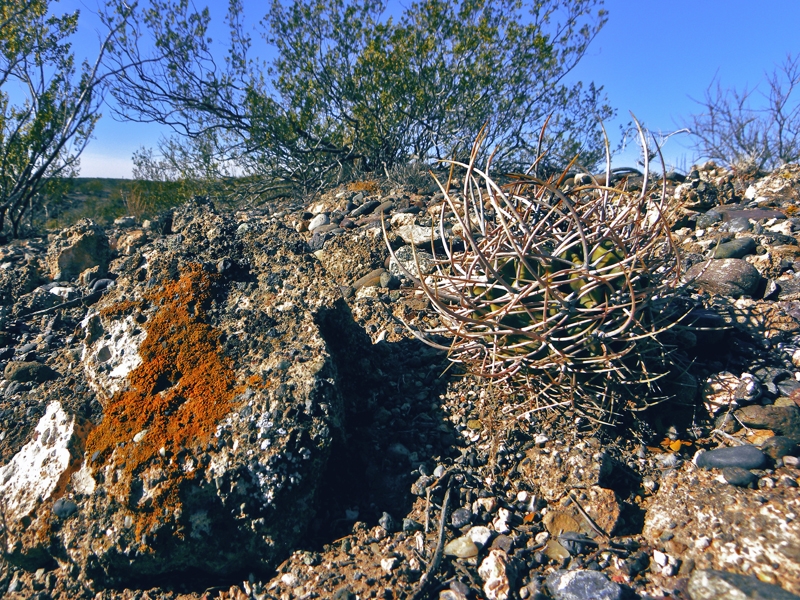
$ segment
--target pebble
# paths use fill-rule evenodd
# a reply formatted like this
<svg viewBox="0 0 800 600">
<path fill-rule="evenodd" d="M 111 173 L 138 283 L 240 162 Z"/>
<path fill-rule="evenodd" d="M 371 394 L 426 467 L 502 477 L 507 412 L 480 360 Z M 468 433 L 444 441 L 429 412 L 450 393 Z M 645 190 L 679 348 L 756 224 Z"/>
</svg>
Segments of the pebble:
<svg viewBox="0 0 800 600">
<path fill-rule="evenodd" d="M 508 520 L 511 518 L 511 514 L 509 510 L 505 508 L 499 508 L 498 511 L 498 516 L 494 519 L 492 524 L 494 528 L 498 533 L 505 534 L 509 533 L 511 530 L 511 526 Z"/>
<path fill-rule="evenodd" d="M 370 272 L 353 283 L 352 287 L 356 290 L 366 287 L 376 286 L 380 285 L 381 277 L 386 271 L 381 267 Z"/>
<path fill-rule="evenodd" d="M 794 439 L 783 436 L 773 436 L 764 441 L 760 449 L 771 458 L 775 460 L 782 458 L 788 455 L 795 456 L 798 450 L 798 446 Z"/>
<path fill-rule="evenodd" d="M 353 210 L 351 212 L 349 216 L 354 219 L 355 218 L 372 213 L 381 203 L 376 200 L 370 200 L 365 202 Z M 352 201 L 357 202 L 356 197 Z"/>
<path fill-rule="evenodd" d="M 622 588 L 617 584 L 609 580 L 607 576 L 601 572 L 586 570 L 579 570 L 569 571 L 559 570 L 546 577 L 546 586 L 555 600 L 621 600 L 623 596 Z"/>
<path fill-rule="evenodd" d="M 710 225 L 723 221 L 723 215 L 719 212 L 712 209 L 705 213 L 697 216 L 696 223 L 696 228 L 703 229 L 708 229 Z"/>
<path fill-rule="evenodd" d="M 307 227 L 309 231 L 313 231 L 318 228 L 329 224 L 330 220 L 328 213 L 320 213 L 314 217 L 310 220 Z"/>
<path fill-rule="evenodd" d="M 722 475 L 729 484 L 740 487 L 749 487 L 757 481 L 758 477 L 749 470 L 739 467 L 733 466 L 731 467 L 726 467 L 722 469 Z"/>
<path fill-rule="evenodd" d="M 485 526 L 475 526 L 468 531 L 467 535 L 478 547 L 482 548 L 486 546 L 494 534 L 494 532 L 489 528 Z"/>
<path fill-rule="evenodd" d="M 762 582 L 757 577 L 716 570 L 695 570 L 690 577 L 687 588 L 692 600 L 720 600 L 724 598 L 734 598 L 742 600 L 800 600 L 800 596 L 790 593 L 777 586 Z"/>
<path fill-rule="evenodd" d="M 70 499 L 60 498 L 55 501 L 52 508 L 52 511 L 58 518 L 65 519 L 77 512 L 78 508 L 77 504 Z"/>
<path fill-rule="evenodd" d="M 454 556 L 458 558 L 470 558 L 478 555 L 478 547 L 469 536 L 462 536 L 457 538 L 456 538 L 445 545 L 443 551 L 445 555 Z"/>
<path fill-rule="evenodd" d="M 759 469 L 766 465 L 767 457 L 760 449 L 752 445 L 744 445 L 733 447 L 721 448 L 696 454 L 695 463 L 698 467 L 708 469 L 714 468 L 737 467 L 744 469 Z"/>
<path fill-rule="evenodd" d="M 492 549 L 487 556 L 481 563 L 478 569 L 478 574 L 484 581 L 484 585 L 483 589 L 487 600 L 506 600 L 511 596 L 511 591 L 513 572 L 513 568 L 509 568 L 508 557 L 504 551 L 496 549 Z"/>
<path fill-rule="evenodd" d="M 454 511 L 450 516 L 451 525 L 458 529 L 467 525 L 471 522 L 472 514 L 470 510 L 466 508 L 459 508 Z"/>
<path fill-rule="evenodd" d="M 719 245 L 714 252 L 714 259 L 739 258 L 743 258 L 748 255 L 756 254 L 756 243 L 754 239 L 749 237 L 742 237 Z"/>
</svg>

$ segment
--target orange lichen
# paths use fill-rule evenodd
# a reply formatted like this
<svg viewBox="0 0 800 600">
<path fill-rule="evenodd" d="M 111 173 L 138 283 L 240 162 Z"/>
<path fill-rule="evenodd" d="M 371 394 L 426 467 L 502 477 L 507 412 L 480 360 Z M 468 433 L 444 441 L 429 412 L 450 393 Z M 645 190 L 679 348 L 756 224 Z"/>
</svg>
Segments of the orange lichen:
<svg viewBox="0 0 800 600">
<path fill-rule="evenodd" d="M 347 185 L 348 190 L 354 192 L 366 192 L 372 194 L 377 193 L 381 190 L 379 184 L 377 180 L 366 180 L 362 181 L 358 181 L 352 182 Z"/>
<path fill-rule="evenodd" d="M 100 315 L 108 318 L 115 317 L 122 314 L 128 314 L 133 310 L 142 306 L 142 302 L 138 301 L 119 301 L 105 307 L 99 311 Z"/>
<path fill-rule="evenodd" d="M 232 361 L 221 355 L 219 348 L 219 332 L 205 322 L 205 310 L 211 297 L 214 276 L 204 272 L 200 265 L 192 264 L 184 271 L 178 281 L 170 282 L 158 291 L 147 296 L 146 300 L 159 309 L 144 327 L 147 335 L 138 351 L 143 362 L 129 375 L 128 389 L 116 395 L 105 408 L 103 420 L 88 436 L 87 452 L 96 458 L 93 464 L 96 470 L 113 456 L 115 465 L 130 475 L 122 479 L 123 493 L 129 496 L 131 479 L 151 465 L 160 467 L 167 475 L 152 495 L 152 507 L 141 507 L 132 497 L 129 508 L 147 518 L 136 525 L 138 530 L 149 530 L 161 514 L 171 513 L 179 507 L 178 487 L 184 479 L 196 477 L 201 466 L 195 458 L 193 468 L 186 468 L 181 460 L 201 449 L 213 433 L 219 420 L 231 410 L 231 401 L 236 392 Z"/>
</svg>

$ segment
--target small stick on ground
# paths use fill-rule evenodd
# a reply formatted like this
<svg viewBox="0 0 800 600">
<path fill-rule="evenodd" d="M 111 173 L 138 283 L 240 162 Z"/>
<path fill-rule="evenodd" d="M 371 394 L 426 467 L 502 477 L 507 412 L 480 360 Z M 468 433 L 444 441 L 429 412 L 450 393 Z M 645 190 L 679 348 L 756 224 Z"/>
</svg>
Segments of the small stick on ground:
<svg viewBox="0 0 800 600">
<path fill-rule="evenodd" d="M 445 537 L 447 515 L 451 490 L 451 486 L 448 484 L 442 504 L 440 519 L 438 540 L 436 550 L 426 571 L 421 577 L 416 591 L 410 600 L 421 600 L 425 595 L 427 589 L 430 583 L 438 569 L 442 559 Z"/>
</svg>

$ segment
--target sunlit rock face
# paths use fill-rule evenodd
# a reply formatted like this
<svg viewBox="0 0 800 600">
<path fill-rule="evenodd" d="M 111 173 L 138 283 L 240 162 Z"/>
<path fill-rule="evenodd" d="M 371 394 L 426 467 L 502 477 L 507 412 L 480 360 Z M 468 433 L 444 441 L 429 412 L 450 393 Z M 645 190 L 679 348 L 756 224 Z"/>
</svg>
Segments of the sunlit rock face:
<svg viewBox="0 0 800 600">
<path fill-rule="evenodd" d="M 313 499 L 334 439 L 341 434 L 343 409 L 333 364 L 319 325 L 353 321 L 340 296 L 298 235 L 282 225 L 259 220 L 242 227 L 204 203 L 191 203 L 175 212 L 172 233 L 140 248 L 109 265 L 117 278 L 114 288 L 88 310 L 81 323 L 82 353 L 72 376 L 93 389 L 102 405 L 102 417 L 90 428 L 77 426 L 75 419 L 53 401 L 32 438 L 0 472 L 0 493 L 10 510 L 9 535 L 16 542 L 11 559 L 28 566 L 55 556 L 78 565 L 87 575 L 112 582 L 197 569 L 219 574 L 272 568 L 287 555 L 313 517 Z"/>
</svg>

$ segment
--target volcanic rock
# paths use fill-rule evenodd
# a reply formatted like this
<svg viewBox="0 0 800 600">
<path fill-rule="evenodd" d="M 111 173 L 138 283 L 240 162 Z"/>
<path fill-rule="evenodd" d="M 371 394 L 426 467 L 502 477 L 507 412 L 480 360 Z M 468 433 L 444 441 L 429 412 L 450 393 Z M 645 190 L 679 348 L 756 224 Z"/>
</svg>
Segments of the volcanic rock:
<svg viewBox="0 0 800 600">
<path fill-rule="evenodd" d="M 234 220 L 216 213 L 212 206 L 194 202 L 175 212 L 173 234 L 145 246 L 114 264 L 119 276 L 114 287 L 83 319 L 83 374 L 103 403 L 102 421 L 84 435 L 75 434 L 74 418 L 53 401 L 36 429 L 38 434 L 3 467 L 2 499 L 11 510 L 6 535 L 17 541 L 11 560 L 20 566 L 43 561 L 47 554 L 71 561 L 96 579 L 127 581 L 160 574 L 199 570 L 217 575 L 271 569 L 287 555 L 313 516 L 313 498 L 335 437 L 341 435 L 343 406 L 336 384 L 336 372 L 323 335 L 352 320 L 336 287 L 321 276 L 321 267 L 295 232 L 275 222 L 252 222 L 238 233 Z M 70 518 L 53 528 L 67 501 L 76 504 Z M 38 472 L 38 463 L 47 464 L 46 477 L 37 482 L 25 472 Z M 237 266 L 220 275 L 214 265 L 225 258 Z M 54 458 L 40 458 L 42 451 L 54 445 Z M 75 263 L 61 261 L 62 276 Z"/>
</svg>

